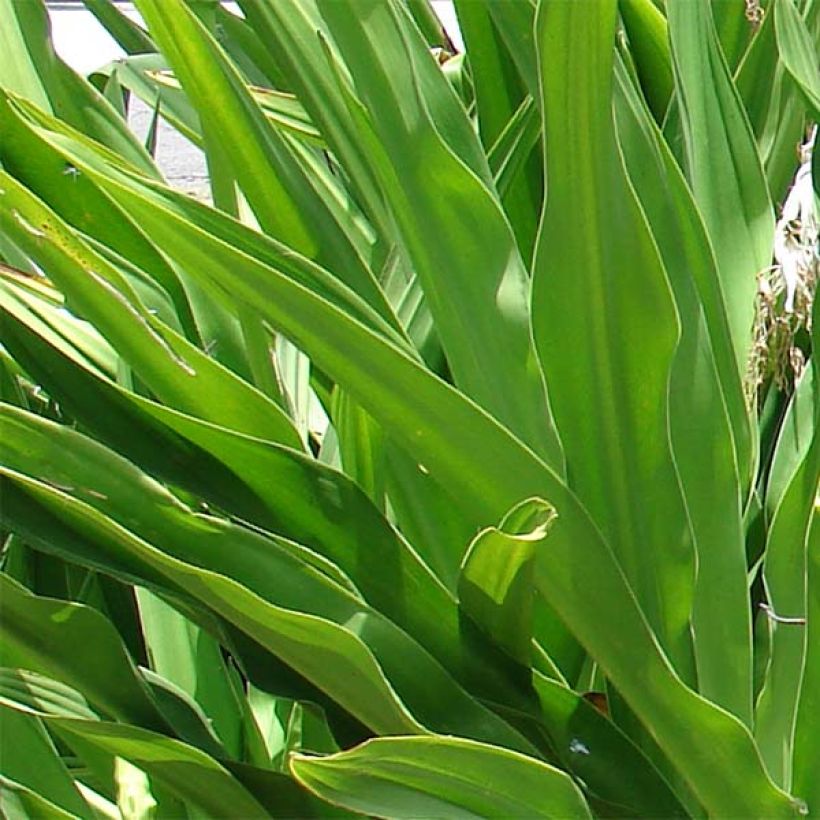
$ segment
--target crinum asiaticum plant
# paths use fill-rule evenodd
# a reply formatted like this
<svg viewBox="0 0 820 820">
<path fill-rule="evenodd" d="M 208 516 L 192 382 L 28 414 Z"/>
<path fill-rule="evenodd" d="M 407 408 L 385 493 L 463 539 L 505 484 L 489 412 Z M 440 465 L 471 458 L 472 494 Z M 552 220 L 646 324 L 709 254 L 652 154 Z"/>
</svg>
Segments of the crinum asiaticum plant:
<svg viewBox="0 0 820 820">
<path fill-rule="evenodd" d="M 238 16 L 211 0 L 136 0 L 145 30 L 107 0 L 83 0 L 129 55 L 84 79 L 55 57 L 41 0 L 0 0 L 0 331 L 2 498 L 0 806 L 29 816 L 205 816 L 770 817 L 820 813 L 820 562 L 818 409 L 816 290 L 818 155 L 810 149 L 820 104 L 819 1 L 613 0 L 454 0 L 465 51 L 459 54 L 424 0 L 238 0 Z M 168 188 L 151 157 L 159 117 L 205 150 L 212 205 Z M 136 95 L 156 112 L 146 147 L 127 129 L 124 104 Z"/>
</svg>

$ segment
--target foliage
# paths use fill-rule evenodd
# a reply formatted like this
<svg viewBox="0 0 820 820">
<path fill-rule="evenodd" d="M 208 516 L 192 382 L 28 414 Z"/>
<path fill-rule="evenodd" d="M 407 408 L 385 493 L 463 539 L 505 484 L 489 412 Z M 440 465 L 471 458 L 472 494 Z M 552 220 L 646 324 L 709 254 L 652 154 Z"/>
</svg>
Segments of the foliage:
<svg viewBox="0 0 820 820">
<path fill-rule="evenodd" d="M 561 2 L 454 0 L 467 53 L 458 54 L 425 0 L 239 0 L 240 17 L 211 0 L 136 0 L 147 29 L 130 22 L 110 0 L 84 0 L 129 56 L 83 79 L 54 55 L 42 0 L 0 0 L 0 236 L 2 556 L 0 636 L 0 804 L 9 816 L 622 816 L 626 817 L 819 815 L 820 539 L 816 288 L 818 155 L 810 140 L 820 107 L 818 0 L 709 3 L 705 0 Z M 159 116 L 205 150 L 210 176 L 209 204 L 168 188 L 152 158 Z M 157 112 L 145 146 L 129 131 L 124 115 L 134 95 Z"/>
</svg>

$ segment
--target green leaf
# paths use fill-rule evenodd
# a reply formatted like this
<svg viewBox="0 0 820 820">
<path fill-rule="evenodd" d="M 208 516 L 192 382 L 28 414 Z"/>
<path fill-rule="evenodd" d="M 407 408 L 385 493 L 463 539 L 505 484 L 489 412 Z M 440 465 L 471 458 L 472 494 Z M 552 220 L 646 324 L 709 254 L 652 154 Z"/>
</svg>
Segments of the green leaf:
<svg viewBox="0 0 820 820">
<path fill-rule="evenodd" d="M 272 54 L 262 32 L 237 14 L 220 3 L 212 6 L 213 16 L 210 20 L 199 14 L 200 19 L 204 21 L 213 37 L 219 42 L 250 84 L 258 87 L 281 89 L 291 92 L 292 88 L 289 78 L 285 76 L 277 55 Z"/>
<path fill-rule="evenodd" d="M 670 0 L 668 7 L 669 30 L 685 147 L 685 170 L 715 253 L 739 372 L 745 373 L 752 340 L 757 274 L 771 265 L 774 225 L 771 201 L 752 132 L 741 101 L 718 43 L 710 5 L 706 0 Z"/>
<path fill-rule="evenodd" d="M 778 616 L 789 618 L 804 618 L 807 610 L 807 539 L 817 492 L 818 456 L 816 373 L 809 369 L 804 375 L 796 391 L 781 429 L 771 470 L 770 497 L 766 499 L 770 517 L 763 568 L 768 602 Z M 774 622 L 771 626 L 772 634 L 771 654 L 766 679 L 758 701 L 755 734 L 763 758 L 776 781 L 787 785 L 790 779 L 795 714 L 801 689 L 801 677 L 806 654 L 805 627 L 798 624 Z"/>
<path fill-rule="evenodd" d="M 433 478 L 428 469 L 392 439 L 387 452 L 387 476 L 389 496 L 398 527 L 441 582 L 450 590 L 455 592 L 465 549 L 474 535 L 474 526 L 460 507 L 458 499 L 451 496 L 445 485 Z"/>
<path fill-rule="evenodd" d="M 132 20 L 115 5 L 107 0 L 81 0 L 85 6 L 104 27 L 121 48 L 129 55 L 156 52 L 156 46 L 147 34 L 144 29 Z"/>
<path fill-rule="evenodd" d="M 820 151 L 814 149 L 813 153 L 811 169 L 812 167 L 812 182 L 815 193 L 816 201 L 820 196 Z"/>
<path fill-rule="evenodd" d="M 472 653 L 463 672 L 455 603 L 347 477 L 287 448 L 279 448 L 185 416 L 90 377 L 77 381 L 82 369 L 69 370 L 55 393 L 84 423 L 113 441 L 122 452 L 202 494 L 213 504 L 228 505 L 261 526 L 267 526 L 314 549 L 339 565 L 347 573 L 359 576 L 359 584 L 367 600 L 406 629 L 465 681 L 482 681 L 486 686 L 496 675 Z M 54 378 L 67 363 L 44 346 L 33 345 L 37 337 L 28 333 L 25 343 L 33 364 L 44 366 L 42 377 L 54 391 Z M 205 463 L 180 441 L 168 436 L 172 429 L 217 457 L 233 471 L 221 477 L 213 464 Z M 256 508 L 235 491 L 241 481 L 267 506 L 267 511 Z M 364 561 L 374 560 L 379 571 L 359 572 Z M 454 545 L 460 553 L 469 536 L 458 533 Z M 335 566 L 326 562 L 316 567 L 324 572 L 335 571 Z M 7 330 L 18 325 L 7 316 L 4 323 Z M 332 576 L 341 583 L 349 583 L 338 571 Z M 104 425 L 98 413 L 105 406 Z M 406 589 L 409 593 L 397 595 L 396 589 Z M 419 472 L 415 461 L 408 469 Z M 152 418 L 165 425 L 156 428 Z M 76 404 L 81 398 L 89 404 Z"/>
<path fill-rule="evenodd" d="M 532 641 L 534 562 L 537 547 L 547 537 L 550 525 L 555 516 L 554 508 L 538 500 L 531 500 L 512 510 L 498 528 L 487 529 L 475 537 L 465 556 L 458 588 L 461 609 L 502 649 L 514 660 L 526 668 L 530 667 L 532 660 Z"/>
<path fill-rule="evenodd" d="M 147 668 L 140 668 L 141 676 L 151 692 L 154 701 L 176 737 L 218 758 L 226 758 L 229 754 L 214 729 L 213 722 L 205 713 L 200 705 L 187 693 L 166 679 L 157 675 Z M 241 757 L 235 749 L 230 751 Z M 229 708 L 229 704 L 224 704 L 225 708 Z"/>
<path fill-rule="evenodd" d="M 535 673 L 533 679 L 557 761 L 582 784 L 585 795 L 596 813 L 633 817 L 659 818 L 690 817 L 668 784 L 649 759 L 611 720 L 590 702 L 564 686 Z"/>
<path fill-rule="evenodd" d="M 26 274 L 0 273 L 0 389 L 16 409 L 3 408 L 0 453 L 2 568 L 31 586 L 3 625 L 6 651 L 63 681 L 0 677 L 14 701 L 42 709 L 90 811 L 112 812 L 85 784 L 111 801 L 130 779 L 115 776 L 116 747 L 61 727 L 66 715 L 90 723 L 133 704 L 110 684 L 132 677 L 166 730 L 210 756 L 256 803 L 254 816 L 323 816 L 335 813 L 284 772 L 290 752 L 335 753 L 384 732 L 460 744 L 561 766 L 561 792 L 594 816 L 786 816 L 806 809 L 771 781 L 813 795 L 815 664 L 805 625 L 763 617 L 755 605 L 768 592 L 777 615 L 811 618 L 814 594 L 808 540 L 817 487 L 812 391 L 805 380 L 792 403 L 771 391 L 761 431 L 765 460 L 756 477 L 755 433 L 743 400 L 748 299 L 773 226 L 761 164 L 778 198 L 794 171 L 794 149 L 807 107 L 777 48 L 811 87 L 817 2 L 803 0 L 778 33 L 774 0 L 740 70 L 749 129 L 729 72 L 751 37 L 742 0 L 716 5 L 694 0 L 661 2 L 607 0 L 590 18 L 577 4 L 548 0 L 508 3 L 458 0 L 469 53 L 441 67 L 427 46 L 443 39 L 425 0 L 240 0 L 241 18 L 211 0 L 146 0 L 167 51 L 94 76 L 115 102 L 131 87 L 206 150 L 218 211 L 164 188 L 151 165 L 105 133 L 112 107 L 68 78 L 51 59 L 43 3 L 2 0 L 0 75 L 46 108 L 4 91 L 0 100 L 0 256 Z M 76 634 L 25 603 L 65 597 L 71 625 L 89 605 L 106 614 L 140 663 L 147 647 L 167 679 L 131 668 L 122 647 L 100 639 L 114 681 L 96 681 L 56 639 Z M 188 804 L 153 774 L 120 758 L 159 816 L 216 814 L 216 807 Z M 749 601 L 775 647 L 756 647 L 757 690 L 769 673 L 757 715 L 750 716 Z M 552 787 L 526 795 L 513 777 L 496 789 L 476 782 L 475 805 L 441 809 L 482 815 L 493 796 L 545 801 Z M 508 514 L 508 510 L 556 511 L 548 536 L 525 542 Z M 536 271 L 528 271 L 533 229 L 540 216 L 542 114 L 550 181 Z M 590 36 L 545 41 L 543 19 L 573 21 Z M 681 639 L 673 650 L 654 610 L 672 607 Z M 752 561 L 769 549 L 749 595 L 743 532 Z M 116 715 L 144 729 L 150 710 Z M 565 685 L 609 693 L 590 703 Z M 669 107 L 669 55 L 675 53 L 677 81 Z M 668 106 L 668 146 L 654 126 Z M 355 782 L 369 789 L 377 775 L 360 767 Z M 205 790 L 208 767 L 185 772 Z M 670 153 L 685 157 L 690 189 Z M 447 784 L 466 767 L 445 765 Z M 226 750 L 206 723 L 215 717 Z"/>
<path fill-rule="evenodd" d="M 793 790 L 812 807 L 817 806 L 820 799 L 820 790 L 813 773 L 819 751 L 818 746 L 818 695 L 820 684 L 820 654 L 817 647 L 817 625 L 820 621 L 820 505 L 816 501 L 812 520 L 807 537 L 808 570 L 807 575 L 808 595 L 806 617 L 807 624 L 805 640 L 806 652 L 795 722 L 793 770 Z"/>
<path fill-rule="evenodd" d="M 806 461 L 808 465 L 808 484 L 811 488 L 811 476 L 815 475 L 813 508 L 805 537 L 806 561 L 806 631 L 804 665 L 801 671 L 801 686 L 796 715 L 794 736 L 793 781 L 796 792 L 805 798 L 813 810 L 820 798 L 817 783 L 811 776 L 813 765 L 817 752 L 817 714 L 816 707 L 820 674 L 820 655 L 817 650 L 816 631 L 820 618 L 820 573 L 817 568 L 820 555 L 820 432 L 820 359 L 817 352 L 820 348 L 820 303 L 815 299 L 812 309 L 812 339 L 813 353 L 811 363 L 813 378 L 814 432 Z"/>
<path fill-rule="evenodd" d="M 767 805 L 773 814 L 792 812 L 788 798 L 773 787 L 764 774 L 749 735 L 737 723 L 684 688 L 665 663 L 610 552 L 575 496 L 527 449 L 476 406 L 421 367 L 418 362 L 310 292 L 269 271 L 263 276 L 220 266 L 217 271 L 209 254 L 204 252 L 196 269 L 260 312 L 333 376 L 442 483 L 452 488 L 454 498 L 476 527 L 501 518 L 520 499 L 538 495 L 549 500 L 560 514 L 551 536 L 551 548 L 538 573 L 541 590 L 622 691 L 628 691 L 632 706 L 654 727 L 706 804 L 737 813 L 737 796 L 741 794 L 752 815 Z M 140 205 L 139 218 L 158 242 L 160 234 L 172 243 L 185 224 L 145 201 L 131 201 Z M 693 747 L 692 725 L 706 725 Z M 630 634 L 629 653 L 622 652 L 623 633 Z M 590 582 L 579 587 L 577 578 L 587 578 Z M 357 349 L 357 358 L 343 354 Z M 704 745 L 712 754 L 703 758 Z M 729 786 L 727 778 L 740 777 Z M 656 681 L 648 693 L 647 682 Z"/>
<path fill-rule="evenodd" d="M 807 366 L 785 407 L 774 446 L 766 485 L 765 502 L 767 517 L 770 521 L 775 517 L 794 477 L 810 451 L 815 434 L 815 409 L 814 396 L 817 389 L 814 367 Z"/>
<path fill-rule="evenodd" d="M 748 16 L 753 10 L 750 6 L 746 5 L 745 0 L 723 0 L 723 2 L 711 5 L 715 26 L 722 52 L 729 67 L 733 71 L 742 58 L 748 44 L 757 26 L 750 21 Z"/>
<path fill-rule="evenodd" d="M 94 374 L 108 378 L 114 378 L 118 372 L 119 357 L 102 336 L 88 323 L 73 316 L 65 310 L 65 300 L 59 292 L 44 281 L 25 276 L 17 271 L 0 267 L 0 298 L 5 314 L 25 318 L 26 326 L 46 335 L 57 348 L 71 350 L 77 361 Z"/>
<path fill-rule="evenodd" d="M 6 673 L 0 685 L 0 698 L 5 706 L 23 713 L 36 714 L 50 727 L 57 729 L 69 742 L 75 735 L 101 753 L 124 758 L 150 775 L 190 805 L 210 816 L 229 816 L 235 813 L 249 817 L 265 817 L 265 810 L 254 798 L 223 766 L 203 752 L 191 746 L 137 727 L 100 721 L 93 718 L 79 718 L 59 704 L 65 690 L 44 677 L 13 675 Z M 32 688 L 41 694 L 32 698 Z M 207 781 L 207 789 L 201 786 Z"/>
<path fill-rule="evenodd" d="M 725 325 L 710 335 L 707 316 L 714 313 L 703 308 L 697 286 L 701 282 L 704 295 L 719 298 L 719 286 L 707 238 L 686 184 L 665 142 L 632 88 L 625 71 L 618 65 L 615 104 L 620 143 L 630 176 L 667 269 L 681 324 L 681 337 L 672 362 L 669 385 L 669 419 L 672 448 L 693 532 L 698 561 L 692 615 L 699 692 L 752 725 L 751 642 L 745 541 L 742 518 L 743 488 L 751 482 L 750 424 L 745 399 L 735 366 Z"/>
<path fill-rule="evenodd" d="M 761 143 L 768 115 L 772 106 L 778 104 L 783 82 L 783 69 L 776 45 L 773 14 L 766 14 L 761 25 L 755 35 L 749 48 L 735 74 L 734 79 L 749 120 L 752 131 Z"/>
<path fill-rule="evenodd" d="M 504 749 L 457 738 L 432 737 L 428 738 L 381 738 L 372 740 L 352 750 L 321 758 L 293 755 L 290 761 L 291 770 L 300 782 L 322 798 L 355 811 L 386 818 L 414 818 L 420 815 L 453 818 L 492 817 L 592 817 L 579 789 L 566 774 L 537 760 Z"/>
<path fill-rule="evenodd" d="M 0 75 L 3 87 L 30 100 L 44 110 L 55 113 L 81 131 L 117 152 L 144 172 L 156 176 L 157 172 L 150 157 L 124 121 L 107 101 L 88 82 L 77 75 L 57 56 L 50 38 L 48 12 L 43 0 L 0 0 L 0 20 L 4 20 L 3 33 L 3 48 L 0 54 Z"/>
<path fill-rule="evenodd" d="M 469 57 L 470 74 L 475 91 L 475 97 L 481 140 L 487 149 L 493 146 L 524 101 L 526 90 L 509 52 L 493 20 L 491 3 L 459 0 L 455 5 L 459 26 Z M 509 179 L 503 192 L 499 189 L 503 205 L 513 227 L 521 254 L 526 261 L 532 257 L 540 204 L 543 197 L 543 183 L 539 153 L 535 149 L 537 140 L 526 143 L 521 160 L 522 172 Z"/>
<path fill-rule="evenodd" d="M 92 545 L 112 554 L 125 553 L 148 579 L 152 577 L 140 567 L 152 568 L 272 651 L 378 731 L 389 731 L 390 726 L 423 731 L 417 719 L 434 730 L 451 731 L 456 725 L 482 739 L 499 740 L 527 750 L 531 747 L 522 737 L 466 693 L 448 672 L 403 631 L 299 557 L 297 544 L 284 549 L 271 538 L 213 517 L 193 514 L 160 486 L 109 451 L 69 430 L 9 408 L 5 411 L 4 462 L 29 475 L 48 475 L 50 483 L 91 502 L 89 507 L 62 491 L 15 473 L 13 480 L 55 511 L 62 520 L 86 534 Z M 56 441 L 62 441 L 65 457 L 52 464 Z M 146 542 L 159 541 L 163 553 Z"/>
<path fill-rule="evenodd" d="M 95 706 L 116 719 L 134 723 L 156 731 L 167 732 L 168 728 L 111 624 L 98 611 L 82 605 L 36 596 L 0 573 L 0 591 L 3 601 L 3 619 L 0 623 L 3 665 L 28 669 L 64 682 L 80 691 Z"/>
<path fill-rule="evenodd" d="M 527 165 L 524 166 L 540 139 L 540 119 L 535 103 L 531 97 L 527 96 L 518 108 L 511 116 L 501 133 L 488 151 L 488 161 L 492 169 L 496 187 L 502 198 L 506 197 L 516 179 Z"/>
<path fill-rule="evenodd" d="M 403 0 L 414 21 L 430 46 L 448 47 L 451 51 L 455 49 L 442 23 L 436 13 L 429 0 Z"/>
<path fill-rule="evenodd" d="M 362 0 L 353 15 L 339 3 L 319 1 L 319 7 L 352 75 L 358 99 L 350 99 L 351 115 L 356 121 L 405 246 L 423 288 L 456 385 L 560 470 L 560 449 L 553 433 L 542 380 L 535 363 L 528 327 L 527 272 L 509 226 L 494 194 L 489 169 L 462 107 L 414 31 L 409 30 L 393 0 Z M 415 144 L 416 152 L 406 152 L 407 144 Z M 426 161 L 418 164 L 419 151 Z"/>
<path fill-rule="evenodd" d="M 522 0 L 522 2 L 510 3 L 490 3 L 488 7 L 493 17 L 494 22 L 517 68 L 523 82 L 531 96 L 537 99 L 539 84 L 534 40 L 533 36 L 536 4 L 535 0 Z"/>
<path fill-rule="evenodd" d="M 492 146 L 522 101 L 525 91 L 515 66 L 509 58 L 509 53 L 494 24 L 489 3 L 458 0 L 453 4 L 467 51 L 475 94 L 480 137 L 485 148 Z"/>
<path fill-rule="evenodd" d="M 477 652 L 463 653 L 455 601 L 419 560 L 414 551 L 387 523 L 359 489 L 347 477 L 297 453 L 199 423 L 194 420 L 142 402 L 147 411 L 218 457 L 249 485 L 267 505 L 273 516 L 271 524 L 276 530 L 310 547 L 331 562 L 331 569 L 340 568 L 345 577 L 355 579 L 356 589 L 369 603 L 408 632 L 454 674 L 466 686 L 501 702 L 515 696 L 497 669 Z"/>
<path fill-rule="evenodd" d="M 324 369 L 341 382 L 431 473 L 452 491 L 453 496 L 476 527 L 498 520 L 509 507 L 534 494 L 546 497 L 560 513 L 543 560 L 548 571 L 539 568 L 539 582 L 564 619 L 576 629 L 617 685 L 630 693 L 631 701 L 669 749 L 675 747 L 675 760 L 697 784 L 714 813 L 729 813 L 730 796 L 742 795 L 749 814 L 786 808 L 789 804 L 768 785 L 757 765 L 750 742 L 737 723 L 691 694 L 669 673 L 601 536 L 571 492 L 524 447 L 468 401 L 439 382 L 407 356 L 321 300 L 266 271 L 257 270 L 252 277 L 254 287 L 234 288 L 243 278 L 236 269 L 220 270 L 204 253 L 199 266 L 216 279 L 226 276 L 226 290 L 241 290 L 241 300 L 281 328 Z M 711 754 L 705 760 L 694 747 L 690 727 L 704 723 L 711 727 L 697 739 Z M 167 212 L 145 208 L 145 213 L 154 213 L 151 232 L 158 232 Z M 730 763 L 726 749 L 737 743 L 741 764 Z M 72 502 L 53 488 L 54 509 Z M 609 584 L 617 592 L 610 602 L 599 592 Z M 361 351 L 362 361 L 346 361 L 351 350 Z M 168 225 L 167 237 L 186 220 L 182 219 Z M 636 648 L 621 663 L 618 653 Z M 83 514 L 93 517 L 93 512 L 83 508 Z"/>
<path fill-rule="evenodd" d="M 4 707 L 11 707 L 30 714 L 44 715 L 53 713 L 79 719 L 98 720 L 99 716 L 91 709 L 83 696 L 69 686 L 42 675 L 25 670 L 2 667 L 0 671 L 0 703 Z"/>
<path fill-rule="evenodd" d="M 83 359 L 75 346 L 50 327 L 33 320 L 31 313 L 20 309 L 20 304 L 6 298 L 6 292 L 0 283 L 0 320 L 3 326 L 5 344 L 39 384 L 46 385 L 49 393 L 82 427 L 148 471 L 215 503 L 228 507 L 236 514 L 251 520 L 264 521 L 264 513 L 259 502 L 247 488 L 237 480 L 235 475 L 197 448 L 192 447 L 172 431 L 135 406 L 141 399 L 96 374 Z M 56 329 L 67 323 L 67 314 L 63 313 Z M 164 408 L 165 414 L 174 412 Z"/>
<path fill-rule="evenodd" d="M 206 132 L 218 143 L 263 230 L 309 257 L 331 266 L 340 278 L 355 289 L 367 302 L 379 309 L 384 307 L 383 297 L 357 243 L 359 230 L 354 219 L 341 208 L 332 208 L 334 200 L 323 196 L 316 186 L 315 176 L 307 173 L 282 135 L 270 125 L 224 52 L 182 0 L 139 0 L 137 6 L 148 24 L 150 32 L 168 59 L 199 114 Z"/>
<path fill-rule="evenodd" d="M 92 550 L 97 542 L 115 555 L 121 554 L 133 567 L 131 579 L 163 579 L 164 583 L 203 600 L 211 610 L 235 625 L 272 653 L 280 656 L 309 680 L 313 679 L 330 689 L 334 698 L 354 715 L 378 732 L 422 731 L 398 699 L 372 655 L 361 640 L 343 628 L 322 618 L 272 605 L 228 578 L 183 562 L 159 552 L 92 508 L 46 485 L 3 469 L 2 473 L 35 500 L 79 532 Z M 57 546 L 80 558 L 64 537 Z M 112 561 L 106 556 L 97 558 L 97 564 L 109 569 Z M 16 501 L 4 487 L 9 504 L 16 502 L 10 512 L 18 514 Z"/>
<path fill-rule="evenodd" d="M 123 189 L 151 198 L 174 210 L 182 218 L 230 246 L 232 260 L 238 251 L 243 259 L 242 265 L 273 266 L 305 286 L 315 290 L 334 303 L 341 304 L 361 320 L 389 335 L 399 344 L 406 344 L 406 339 L 398 330 L 398 322 L 388 306 L 379 313 L 330 273 L 296 253 L 290 248 L 265 236 L 233 219 L 188 197 L 135 174 L 112 154 L 101 152 L 98 147 L 60 122 L 43 114 L 22 102 L 13 109 L 31 128 L 69 163 L 83 174 L 93 178 L 94 184 L 119 201 L 117 194 L 123 196 Z M 163 256 L 174 256 L 185 250 L 185 242 L 181 241 L 169 244 L 162 243 Z M 129 243 L 132 255 L 131 261 L 139 268 L 144 266 L 153 272 L 155 265 L 144 262 L 144 256 L 134 256 L 134 243 Z M 235 310 L 235 300 L 228 298 L 226 304 Z M 210 287 L 206 292 L 212 299 L 215 291 Z M 181 269 L 194 273 L 186 263 Z"/>
<path fill-rule="evenodd" d="M 357 483 L 378 508 L 384 509 L 385 475 L 384 467 L 385 455 L 383 433 L 378 424 L 343 391 L 336 387 L 334 391 L 331 411 L 332 423 L 337 436 L 342 469 Z"/>
<path fill-rule="evenodd" d="M 616 3 L 601 4 L 598 15 L 588 16 L 581 5 L 544 2 L 539 8 L 536 27 L 542 86 L 547 196 L 535 262 L 532 303 L 534 340 L 550 391 L 551 404 L 567 461 L 570 484 L 611 545 L 645 615 L 682 680 L 692 682 L 690 617 L 695 568 L 691 537 L 667 436 L 667 396 L 669 372 L 681 331 L 665 270 L 620 158 L 616 142 L 611 104 Z"/>
<path fill-rule="evenodd" d="M 91 83 L 100 89 L 104 88 L 110 76 L 116 72 L 122 87 L 140 99 L 145 105 L 153 110 L 159 108 L 164 119 L 197 147 L 202 147 L 202 129 L 197 112 L 169 68 L 168 62 L 161 53 L 131 55 L 101 67 L 88 76 Z"/>
<path fill-rule="evenodd" d="M 269 3 L 259 0 L 240 0 L 239 6 L 267 48 L 269 57 L 283 67 L 291 87 L 345 170 L 355 197 L 384 241 L 392 242 L 394 230 L 388 219 L 367 150 L 358 138 L 356 128 L 348 113 L 347 105 L 333 66 L 328 63 L 327 54 L 334 48 L 326 36 L 326 28 L 317 10 L 315 0 L 294 0 L 286 5 Z"/>
<path fill-rule="evenodd" d="M 116 73 L 114 73 L 109 78 L 103 90 L 103 94 L 115 110 L 124 120 L 127 116 L 125 106 L 124 92 L 119 83 Z"/>
<path fill-rule="evenodd" d="M 650 0 L 619 0 L 619 9 L 629 40 L 630 51 L 635 62 L 642 90 L 656 122 L 661 123 L 667 111 L 673 87 L 673 78 L 666 20 L 660 8 Z"/>
<path fill-rule="evenodd" d="M 39 793 L 28 788 L 10 779 L 0 775 L 0 810 L 8 820 L 24 820 L 25 818 L 36 817 L 46 820 L 68 820 L 76 816 L 60 808 L 57 804 L 48 800 Z"/>
<path fill-rule="evenodd" d="M 5 172 L 0 172 L 0 221 L 47 270 L 81 313 L 91 319 L 154 391 L 168 401 L 206 418 L 299 447 L 301 443 L 290 421 L 276 404 L 225 369 L 162 323 L 143 306 L 118 271 L 75 235 L 55 213 Z"/>
<path fill-rule="evenodd" d="M 774 4 L 775 29 L 778 49 L 786 69 L 797 84 L 811 109 L 814 119 L 820 119 L 820 63 L 817 52 L 817 44 L 813 41 L 812 34 L 791 0 L 778 0 Z M 820 16 L 816 11 L 814 16 Z"/>
<path fill-rule="evenodd" d="M 50 207 L 65 221 L 100 243 L 96 248 L 107 253 L 107 259 L 115 263 L 125 253 L 141 272 L 135 274 L 127 269 L 121 271 L 151 308 L 168 324 L 183 327 L 190 340 L 197 342 L 200 334 L 194 324 L 191 302 L 183 287 L 184 275 L 173 270 L 161 253 L 150 245 L 134 223 L 79 169 L 44 140 L 21 115 L 21 110 L 36 110 L 19 99 L 0 95 L 0 157 L 6 170 L 38 197 L 47 201 Z M 45 113 L 37 111 L 38 115 L 49 121 Z"/>
<path fill-rule="evenodd" d="M 39 719 L 35 715 L 21 713 L 12 709 L 5 703 L 0 703 L 0 809 L 7 813 L 17 803 L 24 809 L 17 817 L 45 817 L 88 816 L 88 806 L 80 795 L 53 743 Z M 46 813 L 39 815 L 40 803 L 46 803 Z M 7 779 L 19 786 L 19 790 L 7 785 Z M 26 813 L 25 808 L 30 810 L 37 808 L 38 812 Z"/>
<path fill-rule="evenodd" d="M 242 758 L 242 720 L 218 643 L 214 638 L 148 590 L 139 588 L 135 591 L 144 641 L 152 670 L 193 699 L 203 711 L 203 724 L 212 726 L 212 730 L 225 746 L 222 752 L 238 759 Z M 210 738 L 210 748 L 219 748 L 219 743 Z"/>
<path fill-rule="evenodd" d="M 204 231 L 196 229 L 187 219 L 152 199 L 129 192 L 122 195 L 122 201 L 156 240 L 176 251 L 204 280 L 231 293 L 233 297 L 255 310 L 342 384 L 381 422 L 392 429 L 427 469 L 439 471 L 437 465 L 449 464 L 441 483 L 459 488 L 459 502 L 476 515 L 477 523 L 499 520 L 511 506 L 534 493 L 520 489 L 533 486 L 532 477 L 542 475 L 544 468 L 538 460 L 528 456 L 528 477 L 521 473 L 521 446 L 517 440 L 472 403 L 432 375 L 410 352 L 356 318 L 346 315 L 320 291 L 306 287 L 277 268 L 251 264 L 246 257 L 233 251 L 227 243 L 216 242 Z M 447 442 L 460 441 L 462 435 L 470 442 L 484 442 L 484 446 L 449 446 Z M 445 432 L 436 421 L 442 413 L 452 428 Z M 361 359 L 343 355 L 345 350 L 361 350 Z M 469 466 L 475 456 L 485 465 L 480 470 Z M 493 476 L 499 474 L 510 480 L 503 487 Z M 487 506 L 487 499 L 494 498 L 491 510 Z M 224 263 L 214 264 L 218 253 Z M 470 432 L 476 423 L 482 430 Z M 242 260 L 242 266 L 227 263 Z M 459 428 L 464 432 L 452 437 Z"/>
</svg>

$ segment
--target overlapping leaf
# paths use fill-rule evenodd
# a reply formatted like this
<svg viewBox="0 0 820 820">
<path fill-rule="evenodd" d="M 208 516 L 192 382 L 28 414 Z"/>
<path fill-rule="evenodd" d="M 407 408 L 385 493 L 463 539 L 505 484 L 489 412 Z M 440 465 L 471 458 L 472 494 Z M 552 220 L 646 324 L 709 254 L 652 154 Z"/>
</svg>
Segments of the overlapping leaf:
<svg viewBox="0 0 820 820">
<path fill-rule="evenodd" d="M 533 759 L 502 749 L 455 738 L 385 738 L 374 740 L 358 748 L 326 758 L 292 757 L 290 766 L 296 777 L 319 796 L 352 809 L 379 817 L 413 818 L 422 815 L 456 817 L 508 816 L 581 818 L 591 816 L 579 789 L 566 774 Z"/>
<path fill-rule="evenodd" d="M 777 0 L 755 35 L 738 0 L 714 9 L 701 0 L 605 3 L 595 13 L 564 2 L 457 3 L 469 52 L 438 66 L 428 46 L 452 47 L 425 0 L 241 0 L 239 17 L 211 2 L 139 0 L 161 54 L 136 56 L 93 77 L 114 107 L 53 58 L 41 2 L 0 1 L 9 47 L 0 62 L 0 220 L 0 306 L 2 414 L 2 527 L 14 533 L 0 559 L 36 596 L 5 579 L 4 660 L 35 669 L 0 676 L 15 734 L 60 740 L 26 746 L 42 769 L 2 771 L 3 810 L 108 815 L 132 783 L 162 813 L 243 811 L 259 816 L 325 816 L 344 812 L 308 792 L 358 812 L 589 816 L 790 816 L 815 799 L 813 512 L 817 487 L 816 396 L 805 376 L 783 419 L 773 390 L 763 420 L 776 454 L 755 477 L 757 443 L 742 392 L 757 273 L 769 263 L 773 223 L 762 166 L 777 191 L 794 170 L 792 146 L 812 99 L 816 4 Z M 121 119 L 121 88 L 131 88 L 206 149 L 217 211 L 166 188 Z M 753 490 L 764 506 L 764 571 L 774 642 L 752 737 L 749 607 L 741 514 Z M 134 53 L 150 43 L 108 0 L 85 0 Z M 527 270 L 544 172 L 549 181 L 535 272 Z M 85 633 L 96 636 L 103 672 L 66 648 Z M 88 768 L 79 775 L 60 761 L 68 749 Z M 547 167 L 536 168 L 543 120 Z M 369 734 L 416 734 L 359 745 Z M 146 648 L 155 672 L 134 669 Z M 628 38 L 615 42 L 617 6 Z"/>
</svg>

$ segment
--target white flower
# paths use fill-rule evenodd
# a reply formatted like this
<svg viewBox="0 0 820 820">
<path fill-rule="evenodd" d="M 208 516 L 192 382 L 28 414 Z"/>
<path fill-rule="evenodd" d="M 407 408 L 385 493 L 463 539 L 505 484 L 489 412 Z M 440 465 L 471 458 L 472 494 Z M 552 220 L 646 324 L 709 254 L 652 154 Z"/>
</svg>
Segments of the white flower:
<svg viewBox="0 0 820 820">
<path fill-rule="evenodd" d="M 784 311 L 791 314 L 794 310 L 795 299 L 799 289 L 808 292 L 815 278 L 818 265 L 818 216 L 815 210 L 815 198 L 812 185 L 811 164 L 811 154 L 817 131 L 816 125 L 812 137 L 801 148 L 801 165 L 797 172 L 793 185 L 784 203 L 781 217 L 777 224 L 774 245 L 774 256 L 782 276 L 785 293 Z"/>
</svg>

